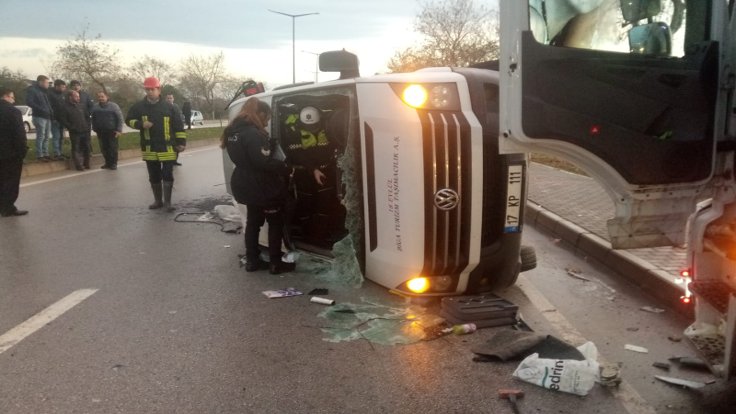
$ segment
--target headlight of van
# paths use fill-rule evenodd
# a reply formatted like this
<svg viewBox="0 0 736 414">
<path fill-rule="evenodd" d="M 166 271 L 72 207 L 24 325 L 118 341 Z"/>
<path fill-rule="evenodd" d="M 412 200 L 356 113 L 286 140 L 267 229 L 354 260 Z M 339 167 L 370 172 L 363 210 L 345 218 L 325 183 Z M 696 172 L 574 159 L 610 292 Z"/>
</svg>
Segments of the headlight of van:
<svg viewBox="0 0 736 414">
<path fill-rule="evenodd" d="M 399 98 L 408 106 L 419 109 L 445 110 L 452 111 L 460 111 L 459 95 L 456 83 L 428 83 L 424 84 L 414 83 L 411 84 L 391 84 L 392 88 Z"/>
<path fill-rule="evenodd" d="M 455 280 L 449 276 L 417 276 L 406 281 L 396 288 L 398 290 L 415 294 L 448 292 L 454 290 L 455 286 Z"/>
</svg>

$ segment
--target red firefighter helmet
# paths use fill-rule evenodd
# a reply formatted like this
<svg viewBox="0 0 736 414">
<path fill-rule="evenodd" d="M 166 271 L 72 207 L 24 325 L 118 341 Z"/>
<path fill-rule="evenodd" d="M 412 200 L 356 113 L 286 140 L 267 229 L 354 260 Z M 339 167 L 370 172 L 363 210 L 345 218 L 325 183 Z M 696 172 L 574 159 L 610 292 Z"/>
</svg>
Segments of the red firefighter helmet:
<svg viewBox="0 0 736 414">
<path fill-rule="evenodd" d="M 146 77 L 143 83 L 144 88 L 160 88 L 161 86 L 159 80 L 155 77 Z"/>
</svg>

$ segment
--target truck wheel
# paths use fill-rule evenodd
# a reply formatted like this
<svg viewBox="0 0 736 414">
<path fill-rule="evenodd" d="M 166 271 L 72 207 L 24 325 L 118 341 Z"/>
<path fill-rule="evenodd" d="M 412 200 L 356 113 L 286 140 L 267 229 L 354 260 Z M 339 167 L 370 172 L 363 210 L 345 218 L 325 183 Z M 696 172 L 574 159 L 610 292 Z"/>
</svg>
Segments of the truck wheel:
<svg viewBox="0 0 736 414">
<path fill-rule="evenodd" d="M 521 260 L 520 272 L 524 272 L 536 268 L 537 264 L 537 260 L 535 250 L 532 246 L 526 246 L 522 245 L 520 249 L 520 262 Z"/>
</svg>

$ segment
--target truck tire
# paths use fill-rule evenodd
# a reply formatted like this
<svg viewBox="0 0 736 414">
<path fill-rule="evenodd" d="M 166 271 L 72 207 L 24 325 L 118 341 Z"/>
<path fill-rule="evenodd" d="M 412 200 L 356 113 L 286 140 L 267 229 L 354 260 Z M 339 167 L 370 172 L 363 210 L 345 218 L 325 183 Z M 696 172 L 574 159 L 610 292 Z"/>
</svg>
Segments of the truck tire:
<svg viewBox="0 0 736 414">
<path fill-rule="evenodd" d="M 537 264 L 537 260 L 535 250 L 532 246 L 526 246 L 522 245 L 520 249 L 520 259 L 521 263 L 520 268 L 520 272 L 524 272 L 536 268 Z"/>
</svg>

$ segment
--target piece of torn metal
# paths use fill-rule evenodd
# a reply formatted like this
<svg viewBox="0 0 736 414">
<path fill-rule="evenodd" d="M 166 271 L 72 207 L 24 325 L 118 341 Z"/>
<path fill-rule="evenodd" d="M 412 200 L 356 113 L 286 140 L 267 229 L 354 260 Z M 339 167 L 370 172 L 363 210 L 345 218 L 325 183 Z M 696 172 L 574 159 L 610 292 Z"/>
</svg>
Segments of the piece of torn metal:
<svg viewBox="0 0 736 414">
<path fill-rule="evenodd" d="M 631 351 L 641 353 L 647 353 L 649 352 L 647 348 L 635 345 L 629 344 L 625 344 L 624 348 Z"/>
<path fill-rule="evenodd" d="M 664 309 L 650 306 L 644 306 L 640 308 L 640 310 L 648 312 L 657 314 L 665 312 L 665 310 Z"/>
<path fill-rule="evenodd" d="M 702 382 L 692 381 L 673 377 L 661 376 L 657 375 L 655 378 L 663 382 L 691 389 L 698 389 L 702 388 L 706 386 L 706 384 Z"/>
</svg>

